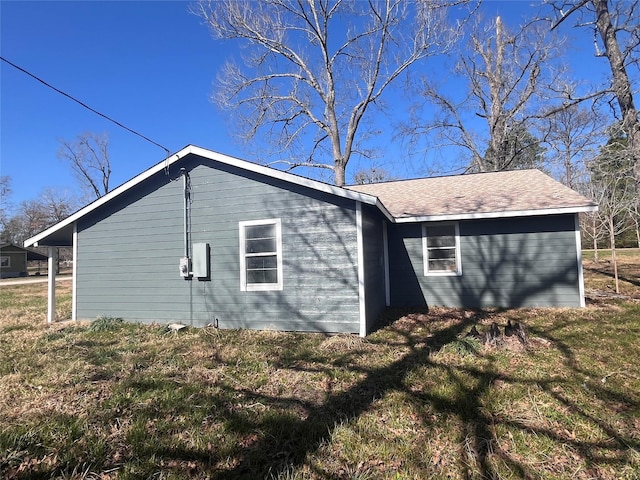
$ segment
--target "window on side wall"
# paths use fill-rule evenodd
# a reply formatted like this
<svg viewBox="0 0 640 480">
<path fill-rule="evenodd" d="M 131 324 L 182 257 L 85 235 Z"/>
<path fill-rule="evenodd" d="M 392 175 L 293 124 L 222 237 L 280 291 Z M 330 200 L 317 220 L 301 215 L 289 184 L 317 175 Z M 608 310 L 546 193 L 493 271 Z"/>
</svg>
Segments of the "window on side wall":
<svg viewBox="0 0 640 480">
<path fill-rule="evenodd" d="M 458 223 L 434 223 L 432 224 L 423 224 L 423 228 L 422 232 L 423 236 L 424 275 L 461 275 L 462 271 L 460 257 L 460 244 L 459 227 Z"/>
<path fill-rule="evenodd" d="M 281 223 L 280 219 L 267 219 L 269 220 L 247 221 L 239 222 L 240 254 L 240 285 L 241 291 L 258 291 L 283 290 Z"/>
</svg>

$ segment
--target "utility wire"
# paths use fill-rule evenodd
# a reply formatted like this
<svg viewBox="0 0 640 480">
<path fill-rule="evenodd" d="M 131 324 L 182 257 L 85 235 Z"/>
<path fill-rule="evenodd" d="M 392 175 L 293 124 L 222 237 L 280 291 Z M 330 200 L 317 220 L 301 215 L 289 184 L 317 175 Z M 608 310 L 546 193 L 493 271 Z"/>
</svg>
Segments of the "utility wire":
<svg viewBox="0 0 640 480">
<path fill-rule="evenodd" d="M 124 129 L 138 136 L 152 144 L 163 149 L 166 153 L 168 158 L 170 155 L 170 151 L 165 147 L 142 134 L 126 126 L 112 118 L 98 111 L 67 93 L 59 89 L 21 67 L 13 63 L 0 55 L 0 59 L 13 67 L 29 76 L 60 94 L 79 104 L 83 107 Z"/>
</svg>

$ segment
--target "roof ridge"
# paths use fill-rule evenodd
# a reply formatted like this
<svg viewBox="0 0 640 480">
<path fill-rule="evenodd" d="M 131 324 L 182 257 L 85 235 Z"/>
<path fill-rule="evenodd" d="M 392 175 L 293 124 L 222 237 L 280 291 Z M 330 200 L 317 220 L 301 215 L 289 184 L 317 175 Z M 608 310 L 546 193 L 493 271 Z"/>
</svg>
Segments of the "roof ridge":
<svg viewBox="0 0 640 480">
<path fill-rule="evenodd" d="M 369 185 L 377 185 L 425 180 L 429 180 L 449 178 L 455 178 L 477 176 L 481 175 L 498 174 L 514 173 L 532 171 L 536 171 L 545 175 L 550 176 L 538 168 L 528 168 L 526 169 L 519 169 L 495 171 L 479 172 L 467 173 L 453 174 L 439 175 L 427 177 L 421 177 L 402 179 L 385 180 L 385 181 L 367 183 L 363 184 L 357 184 L 347 185 L 343 188 L 359 187 Z"/>
</svg>

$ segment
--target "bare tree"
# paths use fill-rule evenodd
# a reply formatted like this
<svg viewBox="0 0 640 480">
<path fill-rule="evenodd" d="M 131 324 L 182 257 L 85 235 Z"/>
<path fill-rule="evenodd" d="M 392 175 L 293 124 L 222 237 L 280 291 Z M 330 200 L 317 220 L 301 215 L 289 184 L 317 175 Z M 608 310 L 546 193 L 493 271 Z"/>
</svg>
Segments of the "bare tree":
<svg viewBox="0 0 640 480">
<path fill-rule="evenodd" d="M 600 228 L 607 233 L 612 254 L 612 263 L 614 268 L 615 288 L 616 293 L 619 293 L 619 286 L 616 251 L 616 237 L 631 227 L 633 223 L 629 221 L 634 207 L 637 205 L 638 197 L 637 185 L 633 178 L 634 166 L 634 159 L 629 155 L 629 151 L 626 147 L 626 137 L 623 141 L 619 138 L 612 138 L 597 157 L 590 161 L 588 166 L 591 175 L 590 190 L 591 197 L 599 206 L 596 219 L 596 228 Z"/>
<path fill-rule="evenodd" d="M 527 155 L 521 147 L 530 148 L 533 127 L 538 119 L 552 114 L 557 109 L 563 108 L 561 100 L 557 99 L 554 105 L 550 87 L 558 82 L 563 70 L 554 63 L 559 54 L 560 40 L 549 35 L 549 23 L 543 20 L 535 20 L 527 23 L 512 32 L 504 24 L 501 17 L 488 21 L 480 18 L 468 36 L 468 40 L 460 46 L 460 59 L 455 70 L 465 81 L 468 86 L 466 96 L 456 98 L 436 86 L 430 80 L 425 82 L 423 90 L 424 96 L 438 107 L 440 117 L 426 126 L 415 129 L 413 133 L 418 135 L 437 130 L 446 144 L 461 148 L 468 152 L 469 164 L 468 168 L 475 171 L 492 171 L 519 167 L 518 161 Z M 482 118 L 484 126 L 478 129 L 478 118 Z"/>
<path fill-rule="evenodd" d="M 14 233 L 14 240 L 21 243 L 27 238 L 47 228 L 51 223 L 49 220 L 48 215 L 41 201 L 37 200 L 26 200 L 21 202 L 19 206 L 17 215 L 18 219 L 19 230 Z"/>
<path fill-rule="evenodd" d="M 640 13 L 637 1 L 619 0 L 576 0 L 572 1 L 556 0 L 548 0 L 559 16 L 553 28 L 555 28 L 569 17 L 575 18 L 575 26 L 593 29 L 594 37 L 595 55 L 607 58 L 611 71 L 611 84 L 607 88 L 615 97 L 620 113 L 623 129 L 628 139 L 628 149 L 634 160 L 636 181 L 640 182 L 640 122 L 633 96 L 633 88 L 629 73 L 629 67 L 640 60 L 639 50 L 640 44 Z"/>
<path fill-rule="evenodd" d="M 14 214 L 6 218 L 2 225 L 2 236 L 4 240 L 19 245 L 26 239 L 34 235 L 69 216 L 74 210 L 78 203 L 72 194 L 65 190 L 45 188 L 38 198 L 23 201 L 18 205 Z"/>
<path fill-rule="evenodd" d="M 590 241 L 594 254 L 594 262 L 599 264 L 599 243 L 609 237 L 601 219 L 597 212 L 586 212 L 581 214 L 580 213 L 581 232 L 585 239 Z M 585 193 L 590 199 L 598 198 L 597 191 L 592 191 L 589 183 L 590 188 Z"/>
<path fill-rule="evenodd" d="M 61 221 L 73 213 L 79 205 L 78 206 L 79 201 L 69 190 L 52 188 L 48 187 L 43 190 L 39 198 L 39 202 L 46 213 L 48 223 L 53 224 Z"/>
<path fill-rule="evenodd" d="M 632 204 L 630 210 L 630 216 L 633 223 L 633 227 L 635 230 L 636 242 L 637 248 L 640 248 L 640 199 L 637 195 L 635 200 Z"/>
<path fill-rule="evenodd" d="M 359 170 L 355 173 L 354 178 L 355 183 L 359 185 L 377 183 L 381 182 L 390 181 L 394 179 L 392 175 L 385 169 L 381 167 L 369 167 L 371 168 Z"/>
<path fill-rule="evenodd" d="M 557 178 L 571 188 L 577 188 L 581 182 L 579 178 L 585 174 L 584 158 L 591 158 L 596 154 L 596 150 L 602 143 L 604 133 L 601 128 L 602 120 L 597 111 L 593 109 L 585 109 L 578 105 L 573 105 L 559 111 L 547 118 L 541 126 L 546 143 L 550 149 L 548 162 Z"/>
<path fill-rule="evenodd" d="M 99 135 L 91 132 L 87 132 L 77 136 L 75 140 L 70 141 L 59 139 L 60 147 L 58 151 L 58 157 L 68 162 L 83 188 L 92 197 L 99 198 L 109 192 L 109 182 L 111 174 L 111 167 L 108 149 L 108 138 L 106 134 Z"/>
<path fill-rule="evenodd" d="M 9 203 L 9 198 L 11 194 L 11 178 L 8 176 L 0 176 L 0 227 L 3 231 L 8 219 L 10 206 Z"/>
<path fill-rule="evenodd" d="M 407 2 L 400 0 L 343 1 L 309 0 L 268 0 L 257 2 L 246 0 L 200 0 L 196 14 L 203 16 L 215 39 L 239 41 L 245 48 L 244 68 L 229 61 L 219 76 L 219 84 L 213 99 L 218 105 L 232 110 L 235 117 L 241 120 L 241 132 L 247 140 L 263 134 L 282 151 L 295 151 L 294 159 L 284 161 L 289 169 L 300 167 L 316 167 L 331 170 L 336 185 L 344 185 L 346 167 L 354 153 L 363 155 L 361 129 L 367 110 L 381 106 L 383 93 L 417 61 L 446 51 L 455 37 L 458 26 L 450 28 L 446 15 L 449 7 L 468 2 L 463 0 Z"/>
<path fill-rule="evenodd" d="M 2 202 L 3 206 L 6 199 L 11 192 L 11 178 L 8 176 L 0 176 L 0 199 L 2 199 Z"/>
</svg>

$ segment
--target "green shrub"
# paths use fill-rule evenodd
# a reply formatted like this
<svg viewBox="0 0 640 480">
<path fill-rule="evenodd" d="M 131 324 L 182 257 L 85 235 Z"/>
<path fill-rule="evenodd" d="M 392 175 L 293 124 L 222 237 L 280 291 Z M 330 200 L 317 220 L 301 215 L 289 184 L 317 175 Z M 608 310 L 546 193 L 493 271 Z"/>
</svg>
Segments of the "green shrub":
<svg viewBox="0 0 640 480">
<path fill-rule="evenodd" d="M 94 321 L 89 325 L 89 331 L 95 332 L 112 331 L 118 329 L 123 324 L 124 320 L 118 317 L 110 317 L 100 316 Z"/>
</svg>

